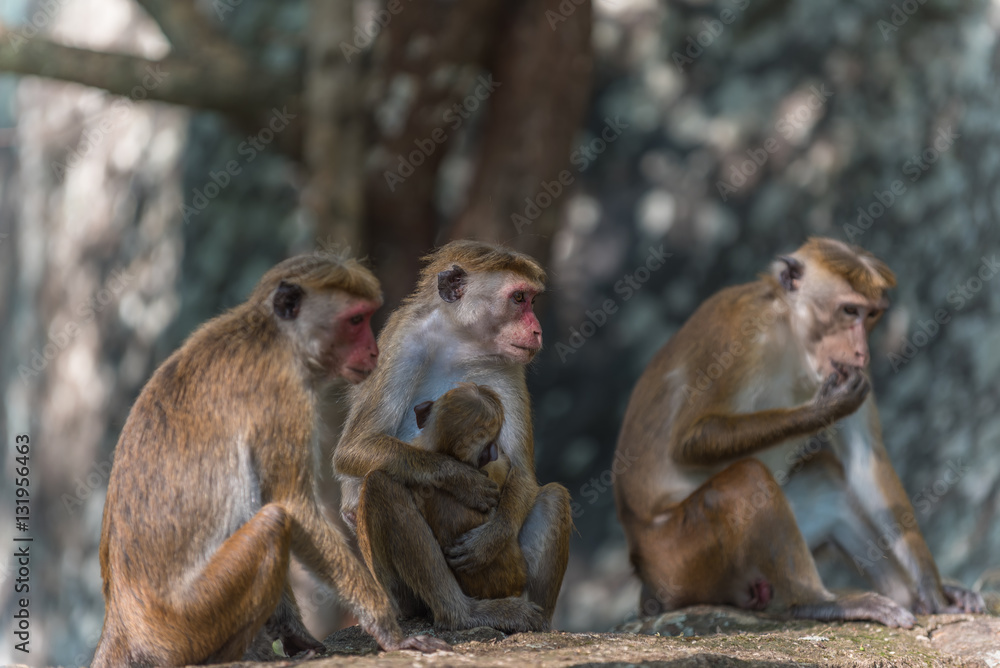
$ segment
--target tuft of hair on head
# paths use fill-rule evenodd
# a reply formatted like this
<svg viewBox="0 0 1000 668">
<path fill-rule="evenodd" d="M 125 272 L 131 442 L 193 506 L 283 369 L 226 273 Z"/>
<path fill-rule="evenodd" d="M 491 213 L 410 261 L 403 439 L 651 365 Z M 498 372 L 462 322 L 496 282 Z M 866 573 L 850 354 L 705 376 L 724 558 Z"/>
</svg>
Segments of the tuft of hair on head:
<svg viewBox="0 0 1000 668">
<path fill-rule="evenodd" d="M 273 290 L 282 282 L 296 284 L 304 288 L 314 290 L 340 290 L 350 295 L 377 302 L 382 302 L 381 285 L 373 273 L 360 260 L 342 255 L 324 252 L 299 255 L 283 261 L 271 269 L 263 276 L 251 296 L 251 300 L 256 303 L 265 301 Z"/>
<path fill-rule="evenodd" d="M 896 279 L 894 274 L 885 263 L 863 248 L 830 238 L 812 237 L 796 253 L 812 259 L 824 266 L 831 272 L 844 278 L 854 291 L 870 299 L 880 299 L 885 291 L 896 286 Z"/>
<path fill-rule="evenodd" d="M 420 274 L 418 292 L 437 291 L 438 273 L 451 269 L 454 265 L 458 265 L 468 272 L 487 271 L 512 272 L 523 276 L 540 285 L 544 285 L 547 277 L 540 264 L 529 256 L 500 245 L 472 240 L 457 240 L 441 246 L 421 259 L 426 263 Z"/>
<path fill-rule="evenodd" d="M 435 429 L 439 448 L 446 452 L 456 452 L 461 445 L 469 441 L 482 441 L 489 437 L 493 431 L 498 432 L 503 423 L 504 413 L 502 402 L 498 394 L 491 387 L 463 381 L 436 400 L 433 407 Z M 437 421 L 444 412 L 448 415 L 445 424 L 437 426 Z"/>
</svg>

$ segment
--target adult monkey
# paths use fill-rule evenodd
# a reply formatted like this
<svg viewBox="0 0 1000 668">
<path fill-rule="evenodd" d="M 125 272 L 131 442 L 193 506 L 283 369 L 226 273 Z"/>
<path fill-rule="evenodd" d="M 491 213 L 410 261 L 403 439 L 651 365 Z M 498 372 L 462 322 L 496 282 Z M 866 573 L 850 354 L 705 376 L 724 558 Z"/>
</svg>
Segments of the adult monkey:
<svg viewBox="0 0 1000 668">
<path fill-rule="evenodd" d="M 288 259 L 267 272 L 246 302 L 202 326 L 152 376 L 130 412 L 116 450 L 103 517 L 100 558 L 106 609 L 104 625 L 93 663 L 95 667 L 182 665 L 274 656 L 271 643 L 280 638 L 287 654 L 323 648 L 304 628 L 288 579 L 290 552 L 350 600 L 363 626 L 386 649 L 446 650 L 444 641 L 424 636 L 404 638 L 390 599 L 317 506 L 312 472 L 319 392 L 337 376 L 359 383 L 375 368 L 378 352 L 369 320 L 382 301 L 378 280 L 358 262 L 319 254 Z"/>
<path fill-rule="evenodd" d="M 822 619 L 859 619 L 909 627 L 915 622 L 911 613 L 980 612 L 984 606 L 979 594 L 942 584 L 934 561 L 917 526 L 913 509 L 884 449 L 867 373 L 869 358 L 867 336 L 888 305 L 885 293 L 896 281 L 888 266 L 863 249 L 829 239 L 813 238 L 790 256 L 780 257 L 758 281 L 725 289 L 708 299 L 652 360 L 633 391 L 618 443 L 618 458 L 631 463 L 616 476 L 616 500 L 634 565 L 643 585 L 640 606 L 646 614 L 697 603 L 731 604 L 747 608 L 787 609 L 793 616 Z M 824 588 L 809 550 L 829 541 L 863 567 L 878 591 L 837 597 Z"/>
<path fill-rule="evenodd" d="M 365 521 L 355 527 L 367 562 L 405 615 L 429 609 L 439 627 L 464 628 L 485 625 L 512 632 L 542 629 L 549 625 L 568 560 L 568 546 L 571 523 L 568 491 L 555 483 L 540 488 L 534 474 L 533 437 L 525 368 L 542 346 L 541 327 L 531 306 L 544 287 L 545 273 L 533 259 L 499 246 L 472 241 L 455 241 L 429 255 L 416 289 L 390 317 L 379 339 L 382 360 L 370 379 L 352 390 L 350 412 L 333 460 L 342 484 L 342 511 L 349 525 L 355 522 L 362 481 L 367 494 Z M 502 492 L 479 470 L 452 457 L 410 445 L 419 432 L 413 407 L 437 398 L 462 381 L 490 386 L 501 397 L 505 418 L 497 443 L 512 465 Z M 463 593 L 451 569 L 476 569 L 491 561 L 511 536 L 517 536 L 527 565 L 527 598 L 474 600 Z M 468 507 L 485 512 L 496 506 L 493 517 L 451 546 L 439 546 L 413 499 L 414 489 L 427 485 L 446 490 Z"/>
</svg>

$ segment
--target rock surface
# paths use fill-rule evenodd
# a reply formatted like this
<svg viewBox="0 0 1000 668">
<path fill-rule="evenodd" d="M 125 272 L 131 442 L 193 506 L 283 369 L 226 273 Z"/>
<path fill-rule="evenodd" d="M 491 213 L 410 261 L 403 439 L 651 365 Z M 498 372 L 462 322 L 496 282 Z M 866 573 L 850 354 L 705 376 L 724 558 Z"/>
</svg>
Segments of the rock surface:
<svg viewBox="0 0 1000 668">
<path fill-rule="evenodd" d="M 800 620 L 788 621 L 729 608 L 699 606 L 625 623 L 610 633 L 522 633 L 508 636 L 494 629 L 480 628 L 457 632 L 432 632 L 454 645 L 454 652 L 422 655 L 412 652 L 377 653 L 374 641 L 356 626 L 338 632 L 326 638 L 327 654 L 304 663 L 318 667 L 347 665 L 363 667 L 396 666 L 666 666 L 679 668 L 699 666 L 972 666 L 988 668 L 1000 667 L 1000 618 L 994 616 L 946 615 L 918 617 L 918 626 L 911 630 L 891 629 L 871 623 L 820 623 Z M 432 633 L 429 624 L 411 620 L 403 625 L 407 633 Z M 293 665 L 289 662 L 268 665 Z"/>
</svg>

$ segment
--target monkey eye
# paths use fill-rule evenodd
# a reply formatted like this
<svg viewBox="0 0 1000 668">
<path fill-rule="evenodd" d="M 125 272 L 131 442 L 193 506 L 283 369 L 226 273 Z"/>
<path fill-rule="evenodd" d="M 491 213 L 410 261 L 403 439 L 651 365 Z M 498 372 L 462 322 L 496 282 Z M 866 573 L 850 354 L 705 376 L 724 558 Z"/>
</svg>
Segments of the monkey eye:
<svg viewBox="0 0 1000 668">
<path fill-rule="evenodd" d="M 516 303 L 520 304 L 525 302 L 525 295 L 523 291 L 515 291 L 511 296 L 512 300 Z"/>
<path fill-rule="evenodd" d="M 873 319 L 881 315 L 881 311 L 879 310 L 873 310 L 869 313 L 868 317 Z"/>
<path fill-rule="evenodd" d="M 857 306 L 843 306 L 843 312 L 848 315 L 857 317 L 856 316 L 859 314 Z"/>
<path fill-rule="evenodd" d="M 354 325 L 362 324 L 364 317 L 361 313 L 350 318 L 349 322 Z"/>
</svg>

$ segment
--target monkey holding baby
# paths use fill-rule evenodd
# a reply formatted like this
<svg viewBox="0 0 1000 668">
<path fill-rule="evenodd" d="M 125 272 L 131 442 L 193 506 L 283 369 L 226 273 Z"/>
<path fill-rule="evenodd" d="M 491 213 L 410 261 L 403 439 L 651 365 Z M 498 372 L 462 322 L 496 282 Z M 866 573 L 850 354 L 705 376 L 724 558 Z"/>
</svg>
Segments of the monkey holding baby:
<svg viewBox="0 0 1000 668">
<path fill-rule="evenodd" d="M 544 288 L 545 273 L 534 259 L 501 246 L 473 241 L 454 241 L 429 255 L 415 290 L 390 317 L 378 340 L 382 353 L 378 367 L 366 382 L 350 389 L 350 411 L 333 460 L 341 484 L 343 517 L 356 532 L 365 561 L 404 615 L 431 614 L 437 627 L 457 629 L 487 626 L 510 632 L 548 629 L 568 561 L 571 520 L 568 490 L 554 482 L 540 487 L 534 472 L 534 441 L 525 369 L 542 347 L 542 331 L 532 305 Z M 511 464 L 502 488 L 474 465 L 438 451 L 432 437 L 419 437 L 419 405 L 440 397 L 462 382 L 488 386 L 500 401 L 504 415 L 494 442 L 499 456 Z M 521 596 L 507 583 L 507 596 L 479 598 L 465 592 L 458 578 L 487 569 L 512 542 L 520 551 L 526 579 Z M 442 548 L 425 512 L 426 488 L 445 492 L 464 508 L 481 514 L 486 520 Z M 433 419 L 435 434 L 455 426 Z"/>
<path fill-rule="evenodd" d="M 499 396 L 490 387 L 468 383 L 461 383 L 436 400 L 422 402 L 414 408 L 417 426 L 422 430 L 414 440 L 413 446 L 453 457 L 483 471 L 502 491 L 511 467 L 509 457 L 498 450 L 497 442 L 503 422 L 503 407 Z M 454 573 L 463 592 L 472 598 L 485 599 L 519 596 L 526 586 L 527 578 L 524 559 L 516 537 L 511 537 L 499 550 L 491 561 L 476 568 Z M 425 484 L 414 491 L 416 504 L 438 542 L 444 548 L 450 547 L 465 533 L 481 525 L 488 519 L 488 515 L 467 507 L 447 492 Z M 366 520 L 365 493 L 363 488 L 358 512 L 363 524 Z"/>
<path fill-rule="evenodd" d="M 338 376 L 358 384 L 375 370 L 379 352 L 369 322 L 382 300 L 378 279 L 355 260 L 310 254 L 282 262 L 264 275 L 247 302 L 203 325 L 156 371 L 133 406 L 117 446 L 104 510 L 100 557 L 106 611 L 104 625 L 93 663 L 95 667 L 183 665 L 273 656 L 272 643 L 280 639 L 287 655 L 324 647 L 305 629 L 289 583 L 289 561 L 292 553 L 350 602 L 361 624 L 384 649 L 440 650 L 449 645 L 427 636 L 404 637 L 396 619 L 397 610 L 383 588 L 351 550 L 344 537 L 323 515 L 315 495 L 313 469 L 320 392 Z"/>
</svg>

